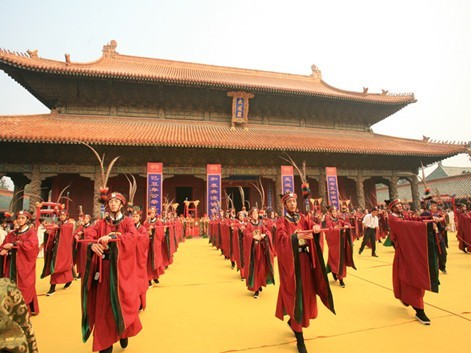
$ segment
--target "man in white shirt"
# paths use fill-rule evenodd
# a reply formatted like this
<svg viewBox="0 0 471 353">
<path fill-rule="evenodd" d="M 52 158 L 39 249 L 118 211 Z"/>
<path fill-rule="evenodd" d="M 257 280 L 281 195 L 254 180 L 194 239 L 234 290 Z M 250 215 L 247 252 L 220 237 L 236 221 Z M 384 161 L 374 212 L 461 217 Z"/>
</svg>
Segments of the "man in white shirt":
<svg viewBox="0 0 471 353">
<path fill-rule="evenodd" d="M 376 253 L 376 232 L 378 228 L 378 220 L 377 213 L 378 215 L 378 210 L 375 206 L 370 213 L 364 216 L 362 223 L 364 227 L 364 235 L 362 243 L 359 252 L 360 255 L 369 241 L 372 249 L 372 257 L 379 257 Z"/>
<path fill-rule="evenodd" d="M 8 233 L 8 229 L 6 220 L 5 219 L 1 219 L 0 224 L 0 244 L 2 244 L 5 238 Z"/>
</svg>

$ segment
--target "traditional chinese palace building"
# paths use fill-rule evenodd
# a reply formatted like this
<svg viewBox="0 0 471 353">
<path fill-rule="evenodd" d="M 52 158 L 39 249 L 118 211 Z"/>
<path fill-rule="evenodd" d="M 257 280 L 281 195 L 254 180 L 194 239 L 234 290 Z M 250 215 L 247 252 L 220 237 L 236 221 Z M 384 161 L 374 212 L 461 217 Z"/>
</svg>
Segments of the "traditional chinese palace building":
<svg viewBox="0 0 471 353">
<path fill-rule="evenodd" d="M 306 160 L 306 172 L 313 196 L 326 198 L 326 167 L 336 167 L 340 197 L 362 207 L 376 203 L 375 185 L 381 183 L 388 186 L 390 197 L 397 196 L 397 180 L 406 179 L 410 182 L 413 201 L 418 205 L 419 195 L 417 175 L 421 162 L 426 165 L 469 150 L 469 145 L 441 143 L 392 137 L 373 133 L 370 127 L 416 101 L 413 94 L 354 92 L 339 89 L 324 82 L 318 68 L 313 65 L 311 75 L 299 75 L 206 65 L 124 55 L 116 52 L 117 43 L 113 41 L 103 47 L 101 58 L 89 63 L 77 63 L 66 53 L 64 62 L 41 58 L 36 50 L 24 54 L 0 49 L 0 68 L 51 110 L 49 114 L 13 116 L 1 116 L 0 145 L 0 176 L 10 176 L 19 191 L 29 184 L 31 193 L 46 198 L 51 189 L 53 200 L 64 187 L 70 184 L 70 214 L 76 215 L 79 204 L 88 212 L 100 213 L 97 200 L 101 177 L 96 158 L 91 151 L 79 142 L 86 142 L 106 156 L 105 165 L 114 157 L 119 156 L 109 182 L 110 189 L 127 193 L 128 185 L 125 174 L 134 174 L 139 185 L 134 204 L 146 205 L 147 162 L 161 162 L 163 166 L 163 195 L 182 204 L 183 200 L 201 200 L 197 210 L 200 215 L 207 212 L 207 164 L 221 164 L 222 197 L 226 192 L 235 198 L 236 208 L 241 208 L 238 186 L 244 187 L 246 197 L 252 205 L 261 204 L 259 195 L 252 184 L 261 176 L 266 198 L 265 203 L 279 209 L 278 195 L 281 190 L 281 166 L 288 164 L 279 156 L 285 156 L 284 151 L 299 165 Z M 295 170 L 295 190 L 300 194 L 301 182 Z"/>
</svg>

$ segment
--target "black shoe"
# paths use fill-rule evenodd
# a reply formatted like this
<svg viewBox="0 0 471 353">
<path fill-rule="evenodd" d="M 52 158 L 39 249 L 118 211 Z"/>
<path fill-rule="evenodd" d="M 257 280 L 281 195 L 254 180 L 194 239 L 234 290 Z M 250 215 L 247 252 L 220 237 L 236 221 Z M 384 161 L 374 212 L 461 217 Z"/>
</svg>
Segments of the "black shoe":
<svg viewBox="0 0 471 353">
<path fill-rule="evenodd" d="M 69 287 L 70 287 L 70 286 L 72 282 L 67 282 L 64 286 L 63 288 L 65 289 Z"/>
<path fill-rule="evenodd" d="M 152 282 L 150 281 L 148 281 L 148 288 L 152 288 Z"/>
<path fill-rule="evenodd" d="M 372 257 L 378 257 L 378 255 L 376 254 L 372 254 Z"/>
<path fill-rule="evenodd" d="M 253 297 L 256 299 L 257 299 L 259 295 L 259 291 L 258 290 L 254 293 Z"/>
<path fill-rule="evenodd" d="M 337 275 L 334 273 L 332 273 L 334 280 L 337 281 Z"/>
<path fill-rule="evenodd" d="M 122 348 L 126 348 L 128 345 L 128 338 L 123 338 L 121 339 L 120 340 L 120 345 Z"/>
<path fill-rule="evenodd" d="M 297 348 L 299 353 L 308 353 L 304 342 L 300 343 L 298 341 L 297 346 Z"/>
<path fill-rule="evenodd" d="M 99 353 L 112 353 L 113 349 L 113 346 L 112 346 L 108 347 L 108 348 L 104 350 L 100 350 Z"/>
<path fill-rule="evenodd" d="M 410 305 L 405 302 L 401 300 L 400 300 L 403 305 L 407 307 L 410 307 L 408 306 Z"/>
<path fill-rule="evenodd" d="M 51 284 L 49 291 L 46 294 L 46 296 L 50 296 L 54 294 L 55 292 L 55 284 Z"/>
<path fill-rule="evenodd" d="M 430 325 L 431 323 L 430 319 L 426 316 L 425 312 L 423 310 L 418 312 L 417 311 L 415 318 L 424 325 Z"/>
<path fill-rule="evenodd" d="M 343 288 L 345 288 L 345 284 L 343 280 L 341 279 L 339 282 L 340 286 Z"/>
<path fill-rule="evenodd" d="M 301 332 L 294 332 L 296 337 L 297 343 L 297 348 L 299 353 L 307 353 L 307 350 L 304 342 L 303 333 Z"/>
<path fill-rule="evenodd" d="M 442 274 L 445 274 L 446 276 L 447 272 L 445 268 L 444 270 L 441 270 Z"/>
<path fill-rule="evenodd" d="M 262 292 L 263 291 L 263 287 L 260 287 L 259 290 L 259 292 Z"/>
<path fill-rule="evenodd" d="M 160 283 L 158 279 L 153 279 L 154 283 L 159 284 Z"/>
<path fill-rule="evenodd" d="M 377 241 L 380 243 L 382 243 L 382 241 L 380 240 Z"/>
<path fill-rule="evenodd" d="M 361 255 L 362 251 L 360 250 L 359 249 L 358 254 Z"/>
</svg>

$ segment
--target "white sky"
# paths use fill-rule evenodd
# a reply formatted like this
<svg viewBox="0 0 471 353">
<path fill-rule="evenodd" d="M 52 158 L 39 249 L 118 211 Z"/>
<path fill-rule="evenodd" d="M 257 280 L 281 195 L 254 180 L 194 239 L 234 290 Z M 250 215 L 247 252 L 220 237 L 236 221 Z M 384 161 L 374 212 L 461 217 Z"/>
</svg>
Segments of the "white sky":
<svg viewBox="0 0 471 353">
<path fill-rule="evenodd" d="M 252 0 L 214 0 L 76 1 L 52 0 L 46 1 L 0 0 L 1 17 L 0 26 L 0 48 L 24 52 L 29 49 L 38 49 L 40 57 L 63 61 L 65 53 L 71 53 L 71 61 L 86 62 L 99 59 L 103 45 L 114 39 L 118 42 L 117 51 L 122 54 L 307 75 L 313 63 L 321 69 L 324 81 L 338 88 L 359 91 L 364 87 L 375 93 L 385 89 L 397 93 L 413 92 L 419 101 L 374 126 L 373 130 L 381 134 L 420 139 L 425 135 L 435 139 L 454 141 L 471 141 L 471 89 L 471 0 L 404 0 L 388 1 L 368 0 L 306 1 Z M 0 115 L 48 113 L 47 108 L 0 70 Z M 471 166 L 471 162 L 466 154 L 443 161 L 445 166 Z"/>
</svg>

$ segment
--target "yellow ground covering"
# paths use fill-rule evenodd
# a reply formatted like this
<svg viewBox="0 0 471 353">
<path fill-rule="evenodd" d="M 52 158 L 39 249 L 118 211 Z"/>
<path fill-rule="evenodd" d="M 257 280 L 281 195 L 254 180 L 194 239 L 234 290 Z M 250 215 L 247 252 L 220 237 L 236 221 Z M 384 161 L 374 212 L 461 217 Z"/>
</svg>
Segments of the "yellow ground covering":
<svg viewBox="0 0 471 353">
<path fill-rule="evenodd" d="M 144 328 L 138 336 L 129 340 L 129 346 L 124 351 L 117 343 L 114 347 L 114 352 L 138 353 L 157 352 L 223 353 L 227 352 L 274 353 L 297 352 L 294 337 L 287 324 L 274 317 L 278 286 L 270 286 L 263 291 L 258 299 L 254 299 L 240 280 L 237 272 L 230 269 L 230 262 L 223 259 L 219 252 L 208 244 L 208 239 L 188 239 L 179 248 L 173 263 L 161 279 L 161 283 L 148 290 L 147 295 L 148 309 L 140 315 Z M 441 285 L 439 294 L 427 292 L 425 311 L 432 321 L 431 326 L 424 326 L 414 319 L 414 310 L 405 307 L 393 297 L 391 267 L 394 249 L 378 246 L 379 259 L 371 257 L 369 248 L 358 256 L 359 241 L 355 243 L 355 259 L 358 270 L 349 270 L 346 280 L 346 289 L 331 281 L 337 315 L 333 315 L 322 306 L 318 317 L 304 333 L 308 352 L 336 353 L 341 352 L 377 353 L 438 352 L 456 353 L 471 352 L 469 337 L 471 330 L 471 256 L 458 251 L 455 236 L 450 234 L 450 246 L 448 260 L 448 275 L 440 275 Z M 69 289 L 63 290 L 59 285 L 56 294 L 50 297 L 44 296 L 49 287 L 48 279 L 38 280 L 37 287 L 41 314 L 31 318 L 41 353 L 72 353 L 91 352 L 91 339 L 84 345 L 81 340 L 80 321 L 80 301 L 79 282 L 75 281 Z M 42 260 L 38 260 L 38 276 L 42 267 Z"/>
</svg>

